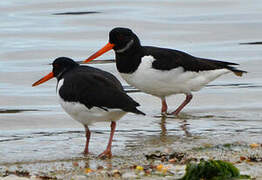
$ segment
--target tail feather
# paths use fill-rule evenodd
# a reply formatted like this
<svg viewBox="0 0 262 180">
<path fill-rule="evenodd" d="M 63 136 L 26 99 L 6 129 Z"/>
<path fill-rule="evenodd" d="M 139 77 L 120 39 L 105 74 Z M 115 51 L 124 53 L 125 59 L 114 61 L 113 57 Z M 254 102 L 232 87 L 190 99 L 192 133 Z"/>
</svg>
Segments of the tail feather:
<svg viewBox="0 0 262 180">
<path fill-rule="evenodd" d="M 242 73 L 247 73 L 246 71 L 240 70 L 232 66 L 235 66 L 240 65 L 236 63 L 223 61 L 215 60 L 201 58 L 197 58 L 198 64 L 199 62 L 199 67 L 201 67 L 201 70 L 208 70 L 221 69 L 225 69 L 223 68 L 230 70 L 238 76 L 242 76 L 244 74 Z"/>
<path fill-rule="evenodd" d="M 222 61 L 212 60 L 207 62 L 211 63 L 216 66 L 221 68 L 225 68 L 231 70 L 236 76 L 240 76 L 240 77 L 244 74 L 242 73 L 247 73 L 247 71 L 240 70 L 232 66 L 240 65 L 239 64 L 230 62 Z"/>
<path fill-rule="evenodd" d="M 247 71 L 240 70 L 233 67 L 228 68 L 237 76 L 241 77 L 243 74 L 243 73 L 247 73 Z"/>
<path fill-rule="evenodd" d="M 132 112 L 138 114 L 142 115 L 146 115 L 146 114 L 139 110 L 135 108 Z"/>
<path fill-rule="evenodd" d="M 240 76 L 240 78 L 243 74 L 244 73 L 248 73 L 243 71 L 241 72 L 237 71 L 239 72 L 235 71 L 233 71 L 236 76 Z"/>
<path fill-rule="evenodd" d="M 135 107 L 131 107 L 123 109 L 124 111 L 129 112 L 136 113 L 134 114 L 146 115 L 146 114 L 136 108 L 136 105 Z M 139 106 L 139 105 L 138 104 L 138 106 Z"/>
<path fill-rule="evenodd" d="M 136 114 L 147 115 L 141 111 L 137 109 L 138 108 L 136 107 L 141 105 L 129 96 L 126 94 L 126 96 L 129 100 L 129 106 L 124 108 L 123 110 L 125 110 L 127 112 L 131 112 Z"/>
<path fill-rule="evenodd" d="M 135 113 L 136 114 L 140 114 L 145 116 L 146 114 L 136 108 L 136 106 L 140 106 L 137 102 L 138 105 L 131 107 L 125 108 L 124 111 L 129 112 Z"/>
</svg>

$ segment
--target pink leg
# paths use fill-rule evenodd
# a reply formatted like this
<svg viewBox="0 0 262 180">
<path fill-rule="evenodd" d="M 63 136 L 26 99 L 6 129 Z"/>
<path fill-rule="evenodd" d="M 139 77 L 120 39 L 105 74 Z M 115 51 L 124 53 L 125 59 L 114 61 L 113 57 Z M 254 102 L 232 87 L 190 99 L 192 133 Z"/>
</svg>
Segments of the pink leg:
<svg viewBox="0 0 262 180">
<path fill-rule="evenodd" d="M 161 114 L 166 114 L 167 112 L 168 107 L 166 101 L 165 97 L 163 98 L 161 98 L 162 103 Z"/>
<path fill-rule="evenodd" d="M 193 96 L 192 94 L 188 94 L 187 93 L 186 98 L 184 101 L 172 114 L 177 115 L 178 115 L 181 110 L 190 102 Z"/>
<path fill-rule="evenodd" d="M 112 142 L 112 141 L 114 134 L 116 126 L 116 122 L 112 121 L 111 124 L 111 131 L 109 140 L 106 150 L 97 157 L 102 158 L 107 158 L 105 157 L 111 158 L 112 156 L 111 148 Z"/>
<path fill-rule="evenodd" d="M 91 133 L 87 125 L 84 125 L 86 134 L 86 143 L 84 153 L 86 156 L 89 152 L 89 148 L 88 150 L 89 145 L 89 141 L 90 139 Z"/>
</svg>

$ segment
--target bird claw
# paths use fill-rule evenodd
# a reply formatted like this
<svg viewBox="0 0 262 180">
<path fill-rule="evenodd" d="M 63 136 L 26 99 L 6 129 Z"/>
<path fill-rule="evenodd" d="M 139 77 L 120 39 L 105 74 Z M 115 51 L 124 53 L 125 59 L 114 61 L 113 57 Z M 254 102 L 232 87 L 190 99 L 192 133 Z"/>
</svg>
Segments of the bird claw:
<svg viewBox="0 0 262 180">
<path fill-rule="evenodd" d="M 111 150 L 106 150 L 97 157 L 101 159 L 107 159 L 105 158 L 111 159 L 112 155 L 112 154 Z"/>
<path fill-rule="evenodd" d="M 174 110 L 174 112 L 169 113 L 171 112 L 163 112 L 160 114 L 164 117 L 174 117 L 178 116 L 178 112 L 177 114 Z"/>
<path fill-rule="evenodd" d="M 161 114 L 163 117 L 167 117 L 168 113 L 166 112 L 161 112 Z"/>
<path fill-rule="evenodd" d="M 86 156 L 89 155 L 89 152 L 85 150 L 84 151 L 83 153 L 85 157 Z"/>
</svg>

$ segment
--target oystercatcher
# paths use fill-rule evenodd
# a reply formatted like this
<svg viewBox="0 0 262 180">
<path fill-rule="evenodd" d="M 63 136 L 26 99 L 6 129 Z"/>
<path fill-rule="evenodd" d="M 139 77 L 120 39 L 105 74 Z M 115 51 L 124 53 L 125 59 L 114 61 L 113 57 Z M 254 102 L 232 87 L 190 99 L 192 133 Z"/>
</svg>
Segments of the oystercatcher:
<svg viewBox="0 0 262 180">
<path fill-rule="evenodd" d="M 85 66 L 81 66 L 70 58 L 64 57 L 58 57 L 52 64 L 53 68 L 52 72 L 47 75 L 33 84 L 32 86 L 35 86 L 45 82 L 55 76 L 57 80 L 57 87 L 56 89 L 59 102 L 63 108 L 71 117 L 84 125 L 86 134 L 86 142 L 84 154 L 88 154 L 90 137 L 91 133 L 88 127 L 91 123 L 106 121 L 111 122 L 111 131 L 109 141 L 106 150 L 98 156 L 101 157 L 112 157 L 111 148 L 112 141 L 116 126 L 116 121 L 123 117 L 126 113 L 131 112 L 137 114 L 146 115 L 135 107 L 139 106 L 139 104 L 126 94 L 121 84 L 112 74 L 93 67 Z"/>
<path fill-rule="evenodd" d="M 118 27 L 112 30 L 109 34 L 109 43 L 84 61 L 86 63 L 92 60 L 106 52 L 112 49 L 115 51 L 116 66 L 122 77 L 129 84 L 144 92 L 160 98 L 162 102 L 162 108 L 161 110 L 162 114 L 167 114 L 167 108 L 166 97 L 175 94 L 179 94 L 181 93 L 186 95 L 186 99 L 184 101 L 172 114 L 177 115 L 191 100 L 193 96 L 192 91 L 198 91 L 210 82 L 222 75 L 231 72 L 238 76 L 242 76 L 242 74 L 247 72 L 233 67 L 236 63 L 220 61 L 196 57 L 181 51 L 171 49 L 148 46 L 141 46 L 139 38 L 130 29 Z"/>
</svg>

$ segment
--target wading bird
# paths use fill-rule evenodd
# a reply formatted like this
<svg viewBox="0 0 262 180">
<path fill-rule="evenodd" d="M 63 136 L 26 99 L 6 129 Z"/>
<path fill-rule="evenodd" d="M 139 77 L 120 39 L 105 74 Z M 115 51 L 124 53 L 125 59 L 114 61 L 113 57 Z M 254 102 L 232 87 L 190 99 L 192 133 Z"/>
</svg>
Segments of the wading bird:
<svg viewBox="0 0 262 180">
<path fill-rule="evenodd" d="M 172 114 L 177 116 L 181 110 L 190 102 L 193 96 L 191 92 L 198 91 L 210 82 L 222 75 L 231 72 L 238 76 L 242 76 L 242 74 L 247 73 L 232 66 L 239 65 L 231 62 L 220 61 L 196 57 L 181 51 L 171 49 L 148 46 L 142 46 L 138 37 L 129 28 L 113 28 L 109 34 L 109 43 L 85 60 L 84 63 L 91 61 L 97 57 L 112 49 L 115 51 L 116 66 L 123 79 L 129 84 L 144 92 L 160 98 L 162 102 L 162 106 L 161 110 L 162 114 L 167 114 L 167 108 L 166 97 L 175 94 L 185 94 L 186 98 L 183 102 Z"/>
<path fill-rule="evenodd" d="M 126 94 L 120 82 L 111 74 L 96 68 L 80 65 L 71 59 L 64 57 L 58 57 L 52 64 L 53 68 L 52 72 L 33 84 L 32 86 L 35 86 L 45 82 L 54 77 L 57 79 L 57 96 L 62 107 L 71 117 L 84 125 L 86 134 L 86 142 L 84 154 L 88 154 L 89 150 L 89 142 L 91 133 L 88 126 L 93 123 L 106 121 L 111 123 L 111 131 L 109 141 L 106 150 L 98 156 L 101 157 L 107 157 L 111 158 L 112 155 L 111 150 L 112 141 L 116 126 L 116 121 L 123 117 L 126 113 L 131 112 L 137 114 L 146 115 L 135 107 L 139 106 L 139 104 Z"/>
</svg>

